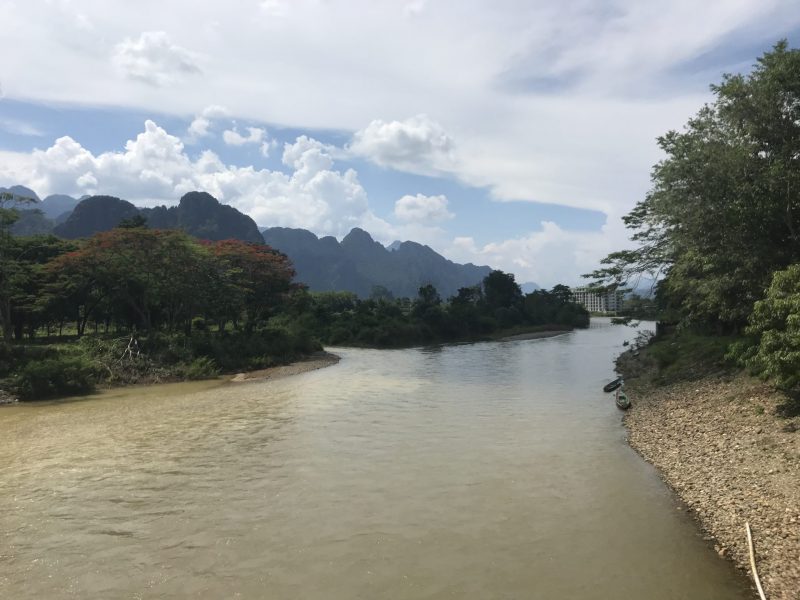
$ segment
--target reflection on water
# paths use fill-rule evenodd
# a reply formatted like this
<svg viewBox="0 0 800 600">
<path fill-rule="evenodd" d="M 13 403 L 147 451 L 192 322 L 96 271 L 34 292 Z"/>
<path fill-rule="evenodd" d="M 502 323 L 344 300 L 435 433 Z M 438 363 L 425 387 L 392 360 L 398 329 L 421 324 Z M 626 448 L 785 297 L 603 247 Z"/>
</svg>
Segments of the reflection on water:
<svg viewBox="0 0 800 600">
<path fill-rule="evenodd" d="M 611 360 L 634 331 L 602 322 L 590 329 L 548 339 L 393 351 L 343 350 L 339 366 L 275 382 L 231 385 L 216 382 L 120 390 L 80 402 L 11 407 L 0 410 L 0 598 L 301 598 L 305 599 L 404 598 L 722 599 L 749 598 L 746 582 L 704 542 L 652 470 L 626 446 L 618 410 L 600 388 L 611 375 Z"/>
</svg>

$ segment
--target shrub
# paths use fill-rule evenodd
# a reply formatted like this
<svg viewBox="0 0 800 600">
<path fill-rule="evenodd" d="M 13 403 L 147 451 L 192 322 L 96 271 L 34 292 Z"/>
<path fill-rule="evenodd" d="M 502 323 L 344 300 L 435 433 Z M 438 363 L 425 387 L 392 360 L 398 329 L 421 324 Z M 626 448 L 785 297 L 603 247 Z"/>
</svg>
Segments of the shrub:
<svg viewBox="0 0 800 600">
<path fill-rule="evenodd" d="M 182 374 L 186 379 L 193 380 L 210 379 L 218 376 L 220 371 L 214 360 L 208 357 L 202 356 L 197 358 L 187 365 L 182 370 Z"/>
<path fill-rule="evenodd" d="M 94 371 L 91 365 L 82 358 L 78 357 L 59 357 L 30 362 L 21 368 L 14 380 L 15 390 L 21 399 L 28 400 L 35 400 L 63 396 L 85 394 L 94 390 Z"/>
<path fill-rule="evenodd" d="M 739 344 L 731 353 L 754 373 L 774 383 L 776 387 L 788 394 L 790 402 L 780 410 L 787 415 L 800 414 L 800 264 L 794 264 L 784 270 L 775 272 L 770 286 L 764 299 L 755 303 L 746 333 L 752 337 L 751 341 Z"/>
</svg>

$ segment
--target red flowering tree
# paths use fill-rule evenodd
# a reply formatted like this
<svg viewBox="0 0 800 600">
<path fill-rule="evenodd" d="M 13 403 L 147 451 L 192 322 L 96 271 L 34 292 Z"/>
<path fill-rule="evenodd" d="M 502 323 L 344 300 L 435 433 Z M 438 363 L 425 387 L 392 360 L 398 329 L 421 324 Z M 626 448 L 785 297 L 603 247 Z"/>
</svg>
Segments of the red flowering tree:
<svg viewBox="0 0 800 600">
<path fill-rule="evenodd" d="M 221 298 L 216 293 L 214 303 L 222 313 L 241 315 L 244 320 L 245 328 L 251 330 L 259 323 L 264 321 L 280 306 L 285 302 L 287 294 L 292 288 L 292 279 L 295 273 L 289 260 L 285 255 L 266 245 L 234 240 L 225 240 L 216 242 L 203 242 L 209 249 L 216 263 L 215 276 L 219 282 L 224 282 L 227 298 Z"/>
<path fill-rule="evenodd" d="M 176 231 L 119 228 L 106 232 L 100 233 L 84 241 L 79 249 L 56 258 L 47 266 L 54 279 L 50 287 L 50 294 L 69 299 L 77 319 L 79 336 L 83 334 L 87 323 L 101 306 L 118 313 L 124 307 L 133 317 L 134 323 L 146 330 L 165 322 L 170 329 L 190 319 L 202 306 L 204 292 L 207 288 L 210 257 L 206 249 L 182 232 Z"/>
</svg>

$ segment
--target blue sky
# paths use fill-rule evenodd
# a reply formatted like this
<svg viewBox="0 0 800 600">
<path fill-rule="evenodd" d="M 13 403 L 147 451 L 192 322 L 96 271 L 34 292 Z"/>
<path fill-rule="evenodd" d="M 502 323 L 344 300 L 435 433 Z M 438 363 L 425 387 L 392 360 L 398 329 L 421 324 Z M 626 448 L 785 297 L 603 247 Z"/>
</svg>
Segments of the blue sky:
<svg viewBox="0 0 800 600">
<path fill-rule="evenodd" d="M 28 2 L 0 0 L 0 22 L 7 23 L 5 46 L 26 51 L 0 54 L 0 186 L 21 183 L 40 193 L 109 193 L 142 204 L 174 202 L 189 189 L 203 189 L 252 216 L 260 226 L 292 226 L 341 237 L 354 225 L 369 230 L 377 240 L 412 239 L 428 244 L 455 261 L 486 264 L 515 273 L 519 281 L 574 284 L 608 252 L 629 245 L 620 219 L 647 191 L 651 166 L 660 158 L 654 137 L 681 126 L 710 97 L 707 87 L 725 72 L 744 71 L 781 36 L 796 42 L 800 16 L 793 2 L 784 1 L 640 2 L 430 1 L 237 0 L 224 4 L 48 0 Z"/>
</svg>

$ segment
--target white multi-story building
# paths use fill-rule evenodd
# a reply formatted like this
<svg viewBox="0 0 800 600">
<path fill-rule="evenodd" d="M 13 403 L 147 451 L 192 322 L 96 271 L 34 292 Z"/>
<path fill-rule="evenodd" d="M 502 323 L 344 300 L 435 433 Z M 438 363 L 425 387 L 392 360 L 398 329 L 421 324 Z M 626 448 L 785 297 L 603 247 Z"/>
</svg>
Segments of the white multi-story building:
<svg viewBox="0 0 800 600">
<path fill-rule="evenodd" d="M 585 307 L 589 312 L 596 313 L 617 313 L 622 307 L 624 299 L 624 295 L 622 291 L 618 290 L 600 293 L 588 287 L 570 288 L 573 296 L 573 301 Z"/>
</svg>

